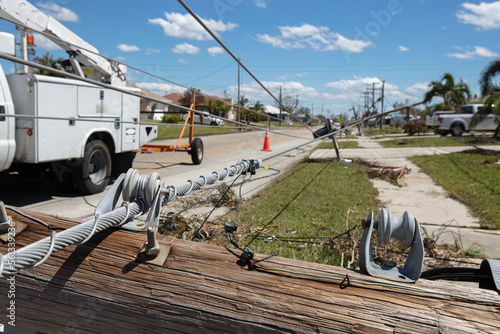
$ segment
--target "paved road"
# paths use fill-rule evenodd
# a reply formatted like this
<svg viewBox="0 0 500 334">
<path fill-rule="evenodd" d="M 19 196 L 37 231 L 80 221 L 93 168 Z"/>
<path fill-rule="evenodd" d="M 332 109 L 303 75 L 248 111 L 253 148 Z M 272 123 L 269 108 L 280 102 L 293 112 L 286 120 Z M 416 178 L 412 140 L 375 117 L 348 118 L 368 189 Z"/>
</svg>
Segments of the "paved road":
<svg viewBox="0 0 500 334">
<path fill-rule="evenodd" d="M 366 137 L 359 137 L 358 142 L 359 148 L 342 150 L 341 157 L 346 158 L 359 158 L 379 164 L 380 166 L 409 167 L 412 173 L 405 175 L 404 180 L 407 186 L 399 187 L 382 180 L 373 180 L 373 184 L 379 190 L 379 197 L 385 208 L 390 209 L 394 216 L 399 217 L 407 210 L 412 211 L 429 235 L 439 236 L 438 243 L 454 244 L 456 239 L 463 244 L 464 248 L 474 245 L 482 248 L 488 257 L 500 258 L 500 234 L 496 231 L 479 230 L 478 220 L 470 214 L 468 208 L 460 202 L 449 197 L 442 187 L 436 185 L 428 175 L 420 171 L 419 167 L 407 159 L 407 157 L 418 155 L 446 154 L 470 149 L 470 147 L 418 147 L 382 148 L 376 140 L 372 140 Z M 326 159 L 335 157 L 333 150 L 317 150 L 311 155 L 311 159 Z M 500 145 L 485 146 L 486 149 L 500 151 Z"/>
<path fill-rule="evenodd" d="M 207 175 L 215 171 L 220 171 L 243 159 L 258 159 L 306 142 L 313 138 L 311 132 L 307 129 L 292 128 L 278 131 L 290 135 L 285 136 L 274 133 L 269 134 L 272 152 L 262 152 L 265 132 L 245 132 L 223 135 L 207 136 L 203 138 L 205 153 L 202 165 L 192 165 L 190 156 L 185 152 L 142 153 L 137 156 L 134 162 L 134 168 L 139 169 L 141 174 L 149 174 L 155 171 L 159 172 L 162 179 L 169 185 L 176 185 L 197 178 L 201 175 Z M 83 196 L 73 193 L 64 192 L 48 180 L 44 179 L 26 179 L 15 177 L 9 181 L 0 181 L 0 199 L 6 203 L 40 212 L 66 217 L 79 219 L 84 218 L 93 213 L 95 206 L 102 197 L 104 193 L 88 196 Z M 315 145 L 315 143 L 273 159 L 266 163 L 266 166 L 279 169 L 283 172 L 299 160 L 305 158 Z M 244 196 L 249 196 L 260 189 L 276 176 L 274 171 L 262 170 L 258 176 L 269 176 L 245 185 L 242 190 Z M 172 145 L 176 144 L 178 140 L 162 140 L 155 143 Z"/>
</svg>

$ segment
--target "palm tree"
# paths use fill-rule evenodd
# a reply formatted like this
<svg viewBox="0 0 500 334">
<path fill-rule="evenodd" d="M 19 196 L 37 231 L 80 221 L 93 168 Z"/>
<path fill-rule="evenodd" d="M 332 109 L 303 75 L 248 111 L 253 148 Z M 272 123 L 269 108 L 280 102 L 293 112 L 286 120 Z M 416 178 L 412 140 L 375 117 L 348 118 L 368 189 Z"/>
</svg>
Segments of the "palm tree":
<svg viewBox="0 0 500 334">
<path fill-rule="evenodd" d="M 487 98 L 484 103 L 484 107 L 473 116 L 470 123 L 471 128 L 475 126 L 486 118 L 490 114 L 500 115 L 500 84 L 493 84 L 492 78 L 499 74 L 500 74 L 500 58 L 490 62 L 483 70 L 479 81 L 482 96 Z M 495 131 L 494 136 L 500 136 L 500 122 Z"/>
<path fill-rule="evenodd" d="M 469 87 L 466 83 L 461 80 L 457 85 L 451 73 L 445 73 L 440 81 L 432 81 L 429 86 L 429 91 L 425 94 L 424 103 L 430 102 L 433 98 L 437 97 L 441 97 L 444 102 L 436 106 L 445 110 L 447 109 L 457 111 L 458 107 L 466 103 L 468 97 L 471 95 Z"/>
<path fill-rule="evenodd" d="M 240 121 L 241 123 L 242 116 L 246 119 L 248 124 L 248 120 L 246 116 L 247 112 L 245 109 L 247 104 L 249 103 L 249 101 L 243 94 L 238 102 L 238 103 L 240 107 L 239 110 L 238 121 Z"/>
<path fill-rule="evenodd" d="M 34 62 L 56 69 L 61 70 L 63 70 L 62 63 L 63 59 L 62 58 L 54 59 L 53 55 L 51 55 L 48 51 L 46 54 L 41 57 L 35 56 L 33 59 Z M 65 77 L 60 75 L 49 71 L 43 70 L 40 69 L 33 72 L 33 74 L 38 74 L 42 75 L 60 77 Z"/>
<path fill-rule="evenodd" d="M 208 112 L 215 114 L 216 108 L 216 101 L 211 98 L 207 98 L 206 101 L 207 106 L 206 108 Z"/>
<path fill-rule="evenodd" d="M 266 120 L 267 116 L 265 112 L 266 112 L 266 108 L 265 107 L 260 101 L 256 101 L 249 109 L 251 109 L 258 120 L 263 119 L 261 120 Z"/>
</svg>

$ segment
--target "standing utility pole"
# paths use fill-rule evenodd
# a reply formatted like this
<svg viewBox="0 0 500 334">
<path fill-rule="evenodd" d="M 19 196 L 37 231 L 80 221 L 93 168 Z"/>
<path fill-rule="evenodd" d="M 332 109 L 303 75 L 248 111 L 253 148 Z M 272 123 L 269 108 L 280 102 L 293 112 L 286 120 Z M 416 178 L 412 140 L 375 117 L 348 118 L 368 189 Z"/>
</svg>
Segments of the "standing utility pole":
<svg viewBox="0 0 500 334">
<path fill-rule="evenodd" d="M 280 103 L 279 104 L 279 125 L 281 128 L 282 124 L 282 88 L 280 85 L 280 90 L 279 99 Z"/>
<path fill-rule="evenodd" d="M 238 61 L 238 95 L 237 99 L 238 99 L 237 103 L 238 109 L 237 108 L 238 116 L 238 122 L 241 123 L 241 114 L 240 93 L 240 64 Z"/>
<path fill-rule="evenodd" d="M 384 93 L 385 83 L 385 79 L 382 84 L 381 99 L 381 113 L 385 112 L 384 111 Z M 382 130 L 383 119 L 381 117 L 380 129 Z"/>
</svg>

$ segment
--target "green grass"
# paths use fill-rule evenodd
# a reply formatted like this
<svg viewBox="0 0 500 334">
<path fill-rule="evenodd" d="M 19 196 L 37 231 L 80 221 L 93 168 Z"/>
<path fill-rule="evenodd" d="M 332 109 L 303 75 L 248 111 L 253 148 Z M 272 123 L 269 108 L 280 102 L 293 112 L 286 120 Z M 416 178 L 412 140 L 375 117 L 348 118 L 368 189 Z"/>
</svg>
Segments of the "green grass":
<svg viewBox="0 0 500 334">
<path fill-rule="evenodd" d="M 457 153 L 455 154 L 411 157 L 411 160 L 422 168 L 436 183 L 440 185 L 454 197 L 464 202 L 470 209 L 472 213 L 480 219 L 481 227 L 488 228 L 500 229 L 500 164 L 496 163 L 500 160 L 498 156 L 469 153 Z"/>
<path fill-rule="evenodd" d="M 433 137 L 409 138 L 402 137 L 394 139 L 385 141 L 378 141 L 379 144 L 385 148 L 398 147 L 438 147 L 455 146 L 476 145 L 488 145 L 497 144 L 496 142 L 483 138 L 467 138 L 469 137 L 453 138 L 459 141 L 458 142 L 449 138 L 451 137 Z M 406 144 L 397 144 L 402 142 Z"/>
<path fill-rule="evenodd" d="M 338 141 L 339 147 L 340 149 L 353 148 L 358 148 L 358 142 L 356 141 Z M 324 141 L 317 146 L 316 149 L 333 149 L 333 143 L 331 139 L 327 139 L 329 140 Z"/>
<path fill-rule="evenodd" d="M 383 126 L 382 131 L 378 128 L 372 129 L 365 129 L 363 133 L 364 133 L 365 136 L 376 136 L 381 135 L 396 134 L 400 134 L 402 133 L 402 129 L 400 126 L 399 128 L 387 126 Z"/>
<path fill-rule="evenodd" d="M 310 242 L 323 240 L 346 230 L 346 217 L 349 211 L 349 227 L 355 226 L 372 211 L 376 211 L 379 204 L 377 198 L 378 192 L 372 186 L 365 173 L 365 166 L 353 164 L 347 165 L 335 162 L 325 163 L 302 162 L 242 207 L 237 223 L 242 231 L 240 237 L 249 231 L 255 232 L 240 241 L 240 246 L 250 247 L 258 253 L 269 254 L 276 253 L 281 256 L 315 262 L 336 265 L 340 265 L 340 253 L 344 251 L 348 252 L 348 244 L 353 240 L 346 235 L 341 244 L 329 244 L 325 246 L 314 245 Z M 353 233 L 357 241 L 363 232 L 359 225 Z M 265 242 L 269 235 L 273 235 L 282 241 Z M 254 233 L 264 227 L 267 234 Z"/>
</svg>

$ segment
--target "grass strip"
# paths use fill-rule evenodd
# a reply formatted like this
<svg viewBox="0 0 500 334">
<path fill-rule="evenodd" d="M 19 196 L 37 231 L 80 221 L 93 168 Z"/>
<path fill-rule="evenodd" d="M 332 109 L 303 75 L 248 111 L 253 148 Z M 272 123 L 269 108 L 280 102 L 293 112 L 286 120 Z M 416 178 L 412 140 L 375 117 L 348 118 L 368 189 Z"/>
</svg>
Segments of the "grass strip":
<svg viewBox="0 0 500 334">
<path fill-rule="evenodd" d="M 342 251 L 350 255 L 352 250 L 347 244 L 352 240 L 359 240 L 362 233 L 361 222 L 372 211 L 377 211 L 379 204 L 377 197 L 378 193 L 373 187 L 366 175 L 366 166 L 356 164 L 348 165 L 332 162 L 324 163 L 312 162 L 302 162 L 243 206 L 237 222 L 243 231 L 240 236 L 240 245 L 254 249 L 258 253 L 271 254 L 276 253 L 280 256 L 309 261 L 334 265 L 340 265 Z M 327 239 L 349 229 L 353 230 L 343 235 L 343 241 L 329 243 Z M 266 241 L 271 236 L 272 242 Z M 349 220 L 345 219 L 349 213 Z"/>
<path fill-rule="evenodd" d="M 440 185 L 455 198 L 461 201 L 468 206 L 473 214 L 479 218 L 482 227 L 500 229 L 500 159 L 498 155 L 491 155 L 479 153 L 459 153 L 443 155 L 424 156 L 420 156 L 409 158 L 415 163 L 438 184 Z"/>
<path fill-rule="evenodd" d="M 447 147 L 454 146 L 477 145 L 493 145 L 498 143 L 487 138 L 475 138 L 469 137 L 455 138 L 457 141 L 451 139 L 446 137 L 432 137 L 410 138 L 400 137 L 395 139 L 387 140 L 382 140 L 377 142 L 384 148 L 403 147 Z"/>
<path fill-rule="evenodd" d="M 354 141 L 338 141 L 339 148 L 341 149 L 345 149 L 350 148 L 348 149 L 358 148 L 359 146 L 357 141 L 353 140 Z M 316 149 L 333 149 L 333 144 L 332 140 L 328 139 L 329 140 L 324 141 L 317 146 Z"/>
</svg>

